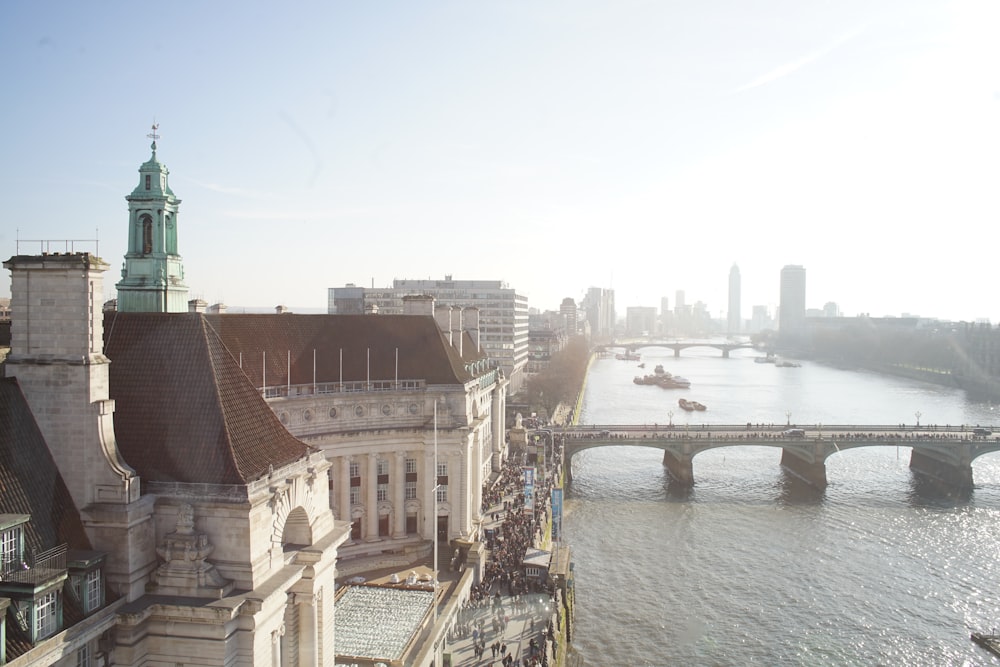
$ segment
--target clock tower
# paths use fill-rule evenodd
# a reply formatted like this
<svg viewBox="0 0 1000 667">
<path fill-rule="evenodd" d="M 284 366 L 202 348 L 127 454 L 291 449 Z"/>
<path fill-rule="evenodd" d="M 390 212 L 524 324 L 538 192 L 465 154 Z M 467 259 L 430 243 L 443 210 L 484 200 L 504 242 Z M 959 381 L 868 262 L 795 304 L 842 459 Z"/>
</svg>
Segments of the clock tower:
<svg viewBox="0 0 1000 667">
<path fill-rule="evenodd" d="M 117 285 L 117 309 L 122 312 L 187 312 L 188 289 L 184 282 L 183 263 L 177 249 L 177 229 L 179 200 L 168 185 L 168 169 L 157 158 L 158 125 L 154 124 L 150 136 L 153 140 L 151 158 L 139 167 L 140 178 L 138 185 L 127 198 L 129 211 L 129 229 L 128 246 L 122 271 L 122 279 Z"/>
</svg>

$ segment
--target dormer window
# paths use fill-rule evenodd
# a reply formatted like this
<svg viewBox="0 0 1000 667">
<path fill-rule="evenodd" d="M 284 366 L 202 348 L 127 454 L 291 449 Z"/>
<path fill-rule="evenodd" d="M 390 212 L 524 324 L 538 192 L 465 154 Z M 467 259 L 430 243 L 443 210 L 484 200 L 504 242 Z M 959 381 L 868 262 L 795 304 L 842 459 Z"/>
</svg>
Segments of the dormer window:
<svg viewBox="0 0 1000 667">
<path fill-rule="evenodd" d="M 0 514 L 0 580 L 2 575 L 15 570 L 21 569 L 24 551 L 24 526 L 30 519 L 30 515 L 22 514 Z"/>
<path fill-rule="evenodd" d="M 69 553 L 67 565 L 69 570 L 71 588 L 74 596 L 81 606 L 84 614 L 89 614 L 103 607 L 105 602 L 103 574 L 102 570 L 106 554 L 100 552 L 79 551 L 75 550 Z"/>
</svg>

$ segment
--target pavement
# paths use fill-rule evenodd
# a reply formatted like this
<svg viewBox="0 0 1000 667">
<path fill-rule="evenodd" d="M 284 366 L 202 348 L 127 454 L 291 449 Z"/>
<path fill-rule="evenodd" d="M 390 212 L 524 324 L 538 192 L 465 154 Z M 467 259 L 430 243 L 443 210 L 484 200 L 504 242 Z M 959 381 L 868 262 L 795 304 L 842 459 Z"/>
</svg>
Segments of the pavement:
<svg viewBox="0 0 1000 667">
<path fill-rule="evenodd" d="M 460 621 L 469 627 L 469 632 L 464 636 L 453 638 L 445 644 L 444 654 L 451 654 L 451 667 L 500 667 L 504 654 L 498 652 L 494 657 L 491 647 L 497 640 L 506 645 L 507 652 L 513 656 L 515 665 L 525 664 L 522 659 L 530 655 L 530 639 L 535 638 L 539 647 L 546 651 L 549 657 L 548 664 L 553 665 L 554 648 L 552 643 L 544 638 L 543 634 L 549 622 L 555 622 L 555 613 L 553 601 L 547 593 L 531 593 L 518 596 L 521 609 L 515 610 L 513 596 L 501 595 L 502 615 L 509 619 L 505 628 L 494 631 L 492 622 L 496 611 L 494 596 L 479 606 L 473 606 L 463 610 Z M 503 498 L 500 503 L 490 508 L 485 528 L 494 528 L 503 521 L 503 500 L 512 500 L 509 494 Z M 481 658 L 476 658 L 474 648 L 476 640 L 485 644 L 485 650 Z M 479 627 L 481 621 L 483 637 L 474 637 L 472 630 Z M 493 512 L 498 514 L 498 520 L 492 520 Z"/>
</svg>

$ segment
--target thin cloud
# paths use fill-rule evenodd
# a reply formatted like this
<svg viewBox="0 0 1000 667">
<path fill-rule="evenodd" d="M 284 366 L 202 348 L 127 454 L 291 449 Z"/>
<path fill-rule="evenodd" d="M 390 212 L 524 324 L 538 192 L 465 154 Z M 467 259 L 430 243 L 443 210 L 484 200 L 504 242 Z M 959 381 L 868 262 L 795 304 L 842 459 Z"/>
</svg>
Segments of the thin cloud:
<svg viewBox="0 0 1000 667">
<path fill-rule="evenodd" d="M 854 39 L 868 29 L 868 25 L 864 24 L 836 38 L 836 39 L 828 45 L 809 54 L 800 59 L 784 64 L 757 78 L 733 90 L 730 94 L 738 94 L 768 84 L 785 77 L 799 70 L 828 55 L 848 42 Z"/>
</svg>

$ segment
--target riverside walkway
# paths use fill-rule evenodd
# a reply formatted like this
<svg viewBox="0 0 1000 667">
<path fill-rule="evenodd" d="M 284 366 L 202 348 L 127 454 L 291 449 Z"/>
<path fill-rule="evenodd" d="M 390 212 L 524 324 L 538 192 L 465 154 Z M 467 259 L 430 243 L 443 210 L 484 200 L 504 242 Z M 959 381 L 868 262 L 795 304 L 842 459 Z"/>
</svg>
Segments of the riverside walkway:
<svg viewBox="0 0 1000 667">
<path fill-rule="evenodd" d="M 472 601 L 460 612 L 457 625 L 449 635 L 446 653 L 450 653 L 451 667 L 501 666 L 507 664 L 521 667 L 553 665 L 556 646 L 548 631 L 551 623 L 557 623 L 552 597 L 546 592 L 511 595 L 507 585 L 495 582 L 480 601 Z M 520 511 L 511 508 L 515 505 L 515 494 L 511 492 L 503 495 L 488 508 L 484 529 L 492 532 L 499 530 L 509 512 Z M 494 560 L 492 552 L 487 560 Z"/>
<path fill-rule="evenodd" d="M 827 485 L 825 463 L 827 458 L 852 448 L 878 446 L 911 447 L 911 469 L 947 486 L 962 489 L 972 489 L 972 462 L 981 455 L 1000 451 L 1000 437 L 992 434 L 1000 431 L 991 427 L 952 426 L 854 425 L 794 425 L 754 424 L 722 425 L 718 424 L 694 426 L 669 424 L 645 425 L 592 425 L 558 426 L 538 431 L 548 440 L 554 439 L 561 448 L 568 481 L 572 479 L 572 457 L 581 451 L 595 447 L 618 446 L 641 446 L 661 449 L 664 453 L 663 462 L 676 482 L 693 485 L 693 458 L 701 452 L 722 447 L 747 446 L 768 446 L 782 449 L 781 465 L 811 484 L 822 488 Z"/>
</svg>

